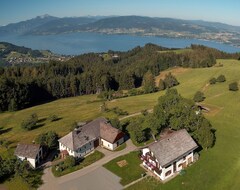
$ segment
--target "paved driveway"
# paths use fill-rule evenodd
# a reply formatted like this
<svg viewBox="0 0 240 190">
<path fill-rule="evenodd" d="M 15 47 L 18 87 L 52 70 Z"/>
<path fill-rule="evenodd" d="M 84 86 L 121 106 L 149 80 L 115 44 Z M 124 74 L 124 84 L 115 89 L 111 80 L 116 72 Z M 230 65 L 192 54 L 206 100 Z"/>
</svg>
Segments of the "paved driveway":
<svg viewBox="0 0 240 190">
<path fill-rule="evenodd" d="M 58 184 L 60 185 L 60 190 L 106 190 L 120 190 L 124 188 L 119 184 L 120 178 L 113 174 L 109 171 L 106 169 L 102 167 L 100 167 L 95 170 L 79 178 L 66 182 L 62 184 Z"/>
<path fill-rule="evenodd" d="M 82 169 L 58 178 L 54 177 L 52 173 L 50 168 L 45 169 L 43 177 L 44 184 L 38 189 L 43 190 L 53 190 L 57 189 L 64 190 L 79 190 L 77 189 L 86 190 L 93 190 L 97 189 L 102 190 L 113 190 L 124 189 L 119 183 L 119 179 L 118 177 L 102 167 L 102 165 L 115 158 L 128 153 L 132 151 L 138 149 L 132 143 L 130 139 L 126 142 L 127 146 L 124 150 L 115 152 L 104 150 L 106 149 L 98 149 L 105 154 L 105 157 L 90 165 Z"/>
</svg>

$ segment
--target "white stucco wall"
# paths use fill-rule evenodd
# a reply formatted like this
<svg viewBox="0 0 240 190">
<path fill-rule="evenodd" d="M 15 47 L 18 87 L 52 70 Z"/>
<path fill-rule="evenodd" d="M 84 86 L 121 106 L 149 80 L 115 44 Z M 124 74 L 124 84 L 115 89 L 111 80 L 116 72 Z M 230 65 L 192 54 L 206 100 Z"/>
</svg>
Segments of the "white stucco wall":
<svg viewBox="0 0 240 190">
<path fill-rule="evenodd" d="M 110 150 L 114 150 L 114 144 L 110 143 L 107 141 L 103 139 L 101 139 L 101 146 L 102 146 Z"/>
<path fill-rule="evenodd" d="M 19 159 L 23 161 L 23 160 L 27 160 L 31 165 L 33 168 L 36 168 L 36 159 L 28 158 L 23 157 L 19 156 L 17 156 Z"/>
<path fill-rule="evenodd" d="M 143 156 L 145 156 L 147 152 L 148 153 L 150 151 L 149 148 L 145 148 L 141 150 L 143 151 L 142 152 Z"/>
<path fill-rule="evenodd" d="M 92 141 L 88 143 L 79 148 L 78 150 L 74 151 L 70 149 L 61 143 L 59 141 L 59 149 L 60 151 L 67 150 L 69 155 L 75 157 L 83 157 L 87 154 L 93 151 L 94 149 L 94 141 Z"/>
<path fill-rule="evenodd" d="M 113 144 L 103 139 L 101 139 L 101 140 L 100 143 L 101 141 L 101 146 L 102 146 L 110 150 L 114 150 L 115 149 L 124 142 L 124 137 L 123 137 L 117 141 Z"/>
<path fill-rule="evenodd" d="M 162 168 L 162 169 L 161 177 L 159 177 L 163 180 L 164 180 L 170 177 L 174 174 L 173 171 L 173 165 L 171 165 L 166 168 Z M 166 175 L 167 171 L 168 172 L 171 171 L 171 174 L 167 176 Z"/>
</svg>

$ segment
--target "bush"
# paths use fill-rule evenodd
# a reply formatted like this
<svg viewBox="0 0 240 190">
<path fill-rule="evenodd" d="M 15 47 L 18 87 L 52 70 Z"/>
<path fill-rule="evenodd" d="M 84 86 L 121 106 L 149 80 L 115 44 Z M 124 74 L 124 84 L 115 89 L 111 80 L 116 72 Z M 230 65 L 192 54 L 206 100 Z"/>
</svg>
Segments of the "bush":
<svg viewBox="0 0 240 190">
<path fill-rule="evenodd" d="M 123 111 L 123 110 L 117 107 L 113 107 L 115 108 L 112 108 L 112 111 L 116 114 L 120 116 L 121 115 L 128 115 L 128 112 L 127 111 Z"/>
<path fill-rule="evenodd" d="M 65 159 L 64 164 L 64 168 L 70 168 L 75 166 L 76 165 L 76 161 L 74 157 L 73 156 L 69 156 Z"/>
<path fill-rule="evenodd" d="M 203 92 L 197 91 L 194 96 L 193 100 L 196 102 L 202 102 L 205 98 Z"/>
<path fill-rule="evenodd" d="M 225 82 L 226 80 L 225 76 L 223 75 L 219 75 L 216 80 L 218 81 L 216 82 Z"/>
<path fill-rule="evenodd" d="M 166 86 L 165 88 L 165 84 L 163 80 L 161 78 L 159 82 L 158 89 L 160 91 L 165 90 Z"/>
<path fill-rule="evenodd" d="M 141 111 L 142 115 L 144 116 L 148 115 L 148 111 L 149 110 L 145 109 Z"/>
<path fill-rule="evenodd" d="M 211 85 L 215 84 L 217 82 L 216 77 L 215 79 L 214 77 L 210 79 L 209 82 Z"/>
<path fill-rule="evenodd" d="M 50 117 L 49 115 L 49 120 L 52 122 L 59 120 L 59 117 L 56 115 L 51 115 Z"/>
<path fill-rule="evenodd" d="M 229 90 L 232 91 L 238 91 L 239 90 L 238 85 L 238 83 L 236 82 L 232 82 L 234 83 L 230 83 L 229 86 Z"/>
<path fill-rule="evenodd" d="M 33 114 L 27 119 L 22 121 L 21 126 L 23 129 L 27 130 L 31 130 L 35 128 L 38 121 L 38 117 L 37 114 L 33 113 L 35 114 Z"/>
<path fill-rule="evenodd" d="M 167 74 L 164 80 L 165 88 L 170 88 L 178 85 L 179 83 L 175 77 L 170 73 L 168 74 Z"/>
</svg>

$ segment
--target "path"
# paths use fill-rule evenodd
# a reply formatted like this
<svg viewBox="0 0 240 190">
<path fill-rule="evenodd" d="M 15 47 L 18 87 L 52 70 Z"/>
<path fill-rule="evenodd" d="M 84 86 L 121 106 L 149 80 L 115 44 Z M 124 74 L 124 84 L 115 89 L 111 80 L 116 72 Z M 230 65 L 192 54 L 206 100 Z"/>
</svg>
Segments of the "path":
<svg viewBox="0 0 240 190">
<path fill-rule="evenodd" d="M 138 113 L 134 113 L 123 117 L 118 120 L 122 120 L 132 117 L 137 116 L 143 114 L 140 112 L 136 112 Z M 153 109 L 151 109 L 147 110 L 148 113 L 152 113 L 153 111 Z"/>
<path fill-rule="evenodd" d="M 83 178 L 89 178 L 85 175 L 93 176 L 92 172 L 102 167 L 102 165 L 108 162 L 113 159 L 128 153 L 137 149 L 137 147 L 133 144 L 131 140 L 130 139 L 126 142 L 127 146 L 124 150 L 113 152 L 104 150 L 103 148 L 101 151 L 100 147 L 98 150 L 105 153 L 105 157 L 86 167 L 82 169 L 58 178 L 54 177 L 51 171 L 51 168 L 47 168 L 44 170 L 44 174 L 42 178 L 44 183 L 39 189 L 42 190 L 56 189 L 60 189 L 65 186 L 65 185 L 70 183 L 73 182 L 73 183 L 81 177 L 86 176 Z M 91 180 L 93 181 L 89 181 L 90 185 L 98 185 L 93 183 L 99 183 L 99 181 L 97 181 Z M 78 190 L 77 186 L 76 188 L 71 188 L 75 190 Z M 78 188 L 81 189 L 81 186 Z"/>
</svg>

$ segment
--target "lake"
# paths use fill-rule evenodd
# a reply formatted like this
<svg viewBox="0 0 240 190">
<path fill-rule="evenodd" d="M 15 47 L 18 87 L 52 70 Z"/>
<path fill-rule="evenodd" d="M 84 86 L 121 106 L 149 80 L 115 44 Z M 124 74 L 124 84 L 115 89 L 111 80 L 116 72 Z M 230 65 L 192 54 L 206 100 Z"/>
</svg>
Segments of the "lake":
<svg viewBox="0 0 240 190">
<path fill-rule="evenodd" d="M 218 49 L 224 51 L 232 53 L 235 52 L 240 52 L 240 48 L 225 44 L 209 41 L 194 39 L 180 39 L 172 38 L 139 36 L 123 35 L 111 35 L 96 33 L 72 33 L 70 34 L 49 35 L 41 36 L 36 36 L 24 35 L 20 36 L 16 35 L 0 36 L 0 41 L 4 41 L 18 45 L 28 47 L 33 49 L 46 50 L 50 50 L 55 53 L 69 55 L 74 55 L 92 52 L 105 52 L 109 50 L 122 51 L 129 50 L 137 46 L 143 46 L 147 43 L 152 43 L 160 45 L 164 47 L 173 48 L 183 48 L 191 45 L 192 44 L 200 44 Z"/>
</svg>

